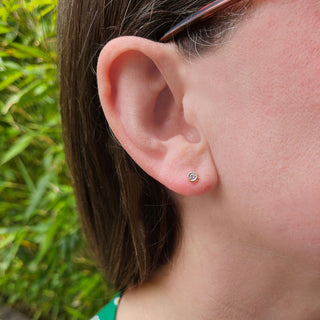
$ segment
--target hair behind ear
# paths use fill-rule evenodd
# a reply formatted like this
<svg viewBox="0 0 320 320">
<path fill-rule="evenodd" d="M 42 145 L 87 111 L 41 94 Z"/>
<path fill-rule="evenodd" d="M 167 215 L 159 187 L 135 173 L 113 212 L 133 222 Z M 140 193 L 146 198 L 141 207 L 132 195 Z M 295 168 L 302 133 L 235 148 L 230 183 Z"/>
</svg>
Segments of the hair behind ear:
<svg viewBox="0 0 320 320">
<path fill-rule="evenodd" d="M 95 73 L 89 71 L 91 66 L 96 66 L 99 51 L 96 44 L 104 43 L 107 38 L 103 29 L 105 23 L 103 14 L 105 7 L 104 1 L 83 1 L 61 0 L 59 6 L 59 34 L 61 101 L 61 109 L 65 147 L 68 165 L 72 179 L 83 228 L 89 247 L 107 275 L 110 282 L 116 290 L 122 290 L 127 287 L 141 283 L 157 268 L 171 257 L 178 235 L 179 220 L 176 208 L 165 187 L 145 174 L 131 159 L 115 140 L 106 122 L 97 93 Z M 90 37 L 86 27 L 90 25 Z"/>
</svg>

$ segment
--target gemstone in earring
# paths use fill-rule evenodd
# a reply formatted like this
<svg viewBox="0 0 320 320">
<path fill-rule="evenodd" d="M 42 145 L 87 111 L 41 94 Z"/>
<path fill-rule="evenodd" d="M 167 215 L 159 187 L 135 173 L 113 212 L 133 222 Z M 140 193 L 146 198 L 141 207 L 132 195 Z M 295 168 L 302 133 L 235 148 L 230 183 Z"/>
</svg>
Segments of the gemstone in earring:
<svg viewBox="0 0 320 320">
<path fill-rule="evenodd" d="M 192 172 L 188 174 L 188 179 L 190 182 L 194 182 L 193 183 L 198 181 L 199 179 L 197 174 L 193 172 Z"/>
</svg>

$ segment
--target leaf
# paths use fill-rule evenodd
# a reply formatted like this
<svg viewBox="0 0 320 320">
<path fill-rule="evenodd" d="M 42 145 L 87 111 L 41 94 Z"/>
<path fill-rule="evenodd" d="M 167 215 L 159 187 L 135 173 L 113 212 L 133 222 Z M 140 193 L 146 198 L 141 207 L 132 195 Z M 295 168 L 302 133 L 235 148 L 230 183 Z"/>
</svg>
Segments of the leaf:
<svg viewBox="0 0 320 320">
<path fill-rule="evenodd" d="M 52 5 L 48 6 L 42 10 L 41 9 L 40 16 L 42 17 L 46 15 L 47 14 L 52 12 L 56 5 L 54 4 L 50 4 Z"/>
<path fill-rule="evenodd" d="M 7 52 L 1 51 L 0 52 L 0 58 L 5 57 L 9 57 L 9 54 Z"/>
<path fill-rule="evenodd" d="M 35 191 L 35 187 L 33 182 L 28 172 L 28 171 L 25 166 L 21 159 L 18 159 L 18 167 L 20 171 L 21 175 L 23 178 L 30 192 L 34 192 Z"/>
<path fill-rule="evenodd" d="M 6 68 L 6 69 L 10 69 L 22 71 L 23 69 L 23 68 L 20 64 L 13 61 L 7 60 L 2 62 L 2 66 Z"/>
<path fill-rule="evenodd" d="M 31 64 L 27 66 L 26 66 L 24 70 L 26 74 L 30 74 L 39 76 L 39 74 L 43 74 L 49 70 L 56 70 L 57 68 L 57 66 L 55 64 L 51 63 L 43 63 L 39 64 Z"/>
<path fill-rule="evenodd" d="M 12 226 L 10 227 L 1 227 L 0 230 L 0 236 L 5 236 L 10 234 L 14 234 L 14 235 L 19 232 L 21 228 L 19 227 L 14 226 L 14 227 Z"/>
<path fill-rule="evenodd" d="M 0 24 L 0 34 L 5 34 L 11 31 L 11 29 L 4 26 Z"/>
<path fill-rule="evenodd" d="M 41 49 L 29 46 L 26 46 L 19 43 L 11 43 L 10 46 L 20 51 L 20 52 L 36 58 L 40 58 L 46 60 L 51 60 L 51 57 L 48 55 L 43 51 Z"/>
<path fill-rule="evenodd" d="M 45 237 L 44 241 L 41 243 L 40 250 L 36 258 L 32 263 L 38 265 L 42 259 L 52 247 L 52 242 L 57 232 L 56 232 L 59 226 L 58 221 L 55 221 L 50 227 L 47 231 Z"/>
<path fill-rule="evenodd" d="M 13 234 L 9 234 L 11 235 L 7 235 L 2 238 L 0 236 L 0 249 L 4 248 L 5 247 L 9 244 L 13 242 L 15 238 L 15 235 Z"/>
<path fill-rule="evenodd" d="M 34 193 L 33 194 L 29 205 L 25 212 L 25 220 L 28 221 L 36 208 L 41 200 L 45 192 L 54 173 L 54 171 L 47 171 L 44 176 L 41 177 Z"/>
<path fill-rule="evenodd" d="M 33 136 L 31 135 L 27 135 L 20 137 L 14 145 L 6 152 L 5 152 L 0 161 L 0 166 L 1 166 L 12 159 L 18 155 L 28 147 L 33 139 Z"/>
<path fill-rule="evenodd" d="M 5 115 L 9 111 L 12 106 L 13 105 L 19 102 L 22 97 L 33 90 L 36 87 L 43 82 L 39 81 L 35 81 L 33 82 L 32 82 L 23 89 L 18 92 L 10 97 L 7 101 L 2 110 L 2 114 Z"/>
<path fill-rule="evenodd" d="M 23 74 L 22 72 L 18 71 L 13 72 L 11 71 L 10 75 L 9 75 L 3 79 L 0 83 L 0 91 L 4 89 L 10 85 L 22 76 Z"/>
<path fill-rule="evenodd" d="M 0 271 L 6 271 L 9 267 L 13 260 L 15 258 L 20 246 L 21 241 L 23 240 L 27 232 L 26 230 L 21 230 L 16 236 L 14 243 L 10 250 L 8 250 L 8 251 L 1 261 L 0 264 Z"/>
<path fill-rule="evenodd" d="M 64 308 L 69 314 L 70 315 L 76 317 L 76 319 L 81 319 L 85 320 L 88 318 L 86 317 L 82 314 L 82 313 L 75 309 L 71 308 L 67 306 L 64 306 Z"/>
</svg>

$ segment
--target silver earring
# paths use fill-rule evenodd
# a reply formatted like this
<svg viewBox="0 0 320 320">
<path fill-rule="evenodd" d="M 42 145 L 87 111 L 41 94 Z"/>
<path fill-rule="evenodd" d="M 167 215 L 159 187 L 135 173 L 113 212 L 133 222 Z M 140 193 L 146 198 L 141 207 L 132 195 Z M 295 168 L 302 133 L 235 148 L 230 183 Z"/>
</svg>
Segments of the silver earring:
<svg viewBox="0 0 320 320">
<path fill-rule="evenodd" d="M 188 174 L 188 180 L 193 183 L 197 182 L 199 179 L 198 174 L 193 172 L 192 172 Z"/>
</svg>

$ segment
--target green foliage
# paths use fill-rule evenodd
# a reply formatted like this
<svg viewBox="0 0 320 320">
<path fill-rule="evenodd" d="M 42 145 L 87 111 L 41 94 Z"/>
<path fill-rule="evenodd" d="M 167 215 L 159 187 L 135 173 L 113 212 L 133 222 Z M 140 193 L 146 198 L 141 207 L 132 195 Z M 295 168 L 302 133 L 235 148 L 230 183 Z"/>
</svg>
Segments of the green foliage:
<svg viewBox="0 0 320 320">
<path fill-rule="evenodd" d="M 56 20 L 56 0 L 1 0 L 0 5 L 0 222 L 0 295 L 7 297 L 7 303 L 21 305 L 33 314 L 33 319 L 87 319 L 105 303 L 105 297 L 113 293 L 103 285 L 104 281 L 97 272 L 95 267 L 86 256 L 77 218 L 74 198 L 68 178 L 63 151 L 58 103 L 57 61 L 55 24 Z"/>
</svg>

